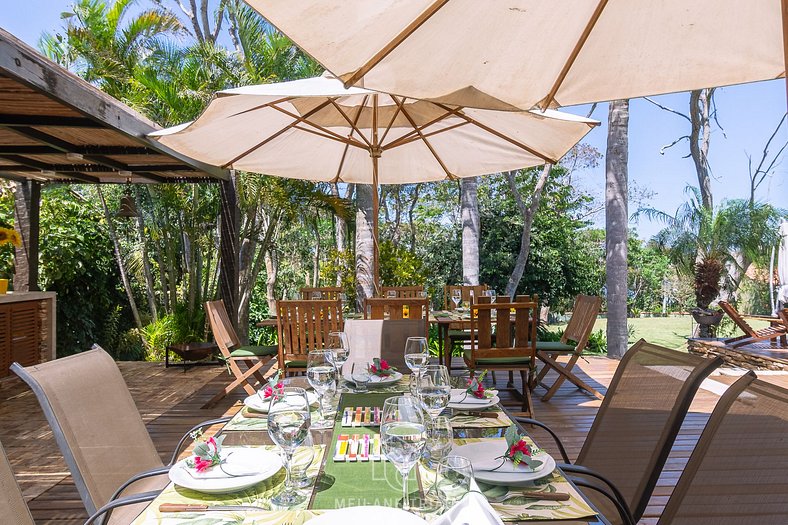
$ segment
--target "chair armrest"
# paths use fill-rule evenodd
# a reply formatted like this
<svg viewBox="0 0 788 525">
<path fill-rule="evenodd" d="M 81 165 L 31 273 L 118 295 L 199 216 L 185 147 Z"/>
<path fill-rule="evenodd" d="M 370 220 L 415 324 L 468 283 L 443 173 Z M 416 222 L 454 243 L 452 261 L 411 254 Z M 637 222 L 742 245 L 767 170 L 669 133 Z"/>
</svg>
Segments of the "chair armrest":
<svg viewBox="0 0 788 525">
<path fill-rule="evenodd" d="M 636 521 L 627 506 L 624 504 L 617 498 L 598 485 L 585 480 L 572 478 L 572 481 L 576 486 L 589 488 L 603 495 L 613 503 L 619 514 L 624 525 L 636 525 Z"/>
<path fill-rule="evenodd" d="M 133 476 L 123 483 L 114 493 L 110 499 L 111 502 L 119 498 L 120 494 L 130 485 L 139 480 L 160 475 L 167 474 L 171 467 L 169 466 L 163 466 L 138 473 Z"/>
<path fill-rule="evenodd" d="M 206 421 L 205 421 L 193 427 L 183 435 L 176 447 L 168 464 L 169 466 L 173 465 L 176 461 L 187 440 L 193 432 L 199 429 L 221 423 L 225 423 L 231 420 L 233 417 L 224 417 Z"/>
<path fill-rule="evenodd" d="M 112 510 L 121 506 L 139 503 L 153 500 L 158 496 L 159 492 L 157 491 L 151 491 L 132 495 L 117 499 L 114 499 L 99 509 L 86 520 L 85 525 L 90 525 L 99 520 L 97 523 L 106 523 Z"/>
<path fill-rule="evenodd" d="M 548 432 L 555 442 L 563 459 L 564 463 L 569 464 L 571 463 L 569 459 L 564 446 L 557 434 L 549 427 L 545 424 L 537 420 L 529 418 L 517 416 L 513 416 L 513 419 L 519 423 L 533 425 L 541 428 Z"/>
<path fill-rule="evenodd" d="M 629 511 L 628 503 L 614 483 L 598 472 L 590 468 L 578 465 L 568 464 L 557 464 L 556 466 L 565 472 L 584 475 L 598 480 L 602 482 L 607 486 L 618 501 L 631 515 L 631 511 Z"/>
</svg>

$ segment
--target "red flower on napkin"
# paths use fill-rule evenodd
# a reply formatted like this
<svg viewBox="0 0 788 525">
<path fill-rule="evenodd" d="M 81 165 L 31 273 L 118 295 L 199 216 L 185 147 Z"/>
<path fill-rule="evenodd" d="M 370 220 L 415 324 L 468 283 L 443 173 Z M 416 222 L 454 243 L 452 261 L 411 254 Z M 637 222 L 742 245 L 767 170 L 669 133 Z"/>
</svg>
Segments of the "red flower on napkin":
<svg viewBox="0 0 788 525">
<path fill-rule="evenodd" d="M 264 398 L 268 398 L 272 396 L 275 388 L 278 392 L 279 391 L 283 388 L 284 384 L 280 382 L 278 383 L 272 387 L 268 384 L 263 390 L 263 396 Z"/>
<path fill-rule="evenodd" d="M 198 472 L 203 472 L 215 465 L 222 463 L 221 455 L 222 443 L 224 436 L 221 436 L 217 439 L 210 437 L 205 440 L 200 429 L 190 435 L 195 440 L 194 451 L 194 455 L 186 461 L 187 466 L 194 469 Z"/>
<path fill-rule="evenodd" d="M 369 368 L 370 373 L 380 377 L 387 377 L 391 375 L 396 369 L 388 364 L 386 360 L 378 358 L 374 358 L 372 363 Z"/>
<path fill-rule="evenodd" d="M 485 389 L 482 382 L 488 371 L 484 370 L 477 378 L 475 377 L 468 380 L 468 387 L 466 390 L 467 393 L 479 399 L 485 399 Z"/>
</svg>

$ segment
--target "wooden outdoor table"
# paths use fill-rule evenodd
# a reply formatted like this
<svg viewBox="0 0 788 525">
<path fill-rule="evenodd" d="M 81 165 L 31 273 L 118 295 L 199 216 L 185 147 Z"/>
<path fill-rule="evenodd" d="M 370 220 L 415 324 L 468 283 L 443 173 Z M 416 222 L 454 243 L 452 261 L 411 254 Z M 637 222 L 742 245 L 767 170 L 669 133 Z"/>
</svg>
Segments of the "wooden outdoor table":
<svg viewBox="0 0 788 525">
<path fill-rule="evenodd" d="M 271 445 L 272 443 L 267 431 L 258 430 L 224 431 L 220 433 L 225 436 L 224 445 L 233 446 Z M 332 461 L 332 454 L 331 447 L 333 435 L 333 429 L 312 430 L 313 441 L 316 445 L 322 444 L 327 446 L 318 476 L 322 475 L 326 462 Z M 488 437 L 502 437 L 505 428 L 501 427 L 497 429 L 485 428 L 458 428 L 454 430 L 455 438 Z M 568 522 L 577 525 L 610 525 L 604 517 L 597 516 L 574 519 Z M 544 525 L 560 523 L 567 523 L 567 520 L 541 519 L 506 523 L 519 523 L 525 525 Z M 300 377 L 283 380 L 288 386 L 308 387 L 307 378 Z M 238 405 L 234 405 L 225 415 L 234 415 L 239 409 Z M 499 404 L 498 406 L 508 417 L 512 417 L 510 413 Z M 526 430 L 520 426 L 522 433 L 527 434 Z M 574 487 L 573 483 L 567 478 L 567 482 Z M 593 505 L 588 501 L 589 506 L 594 509 Z M 389 395 L 400 395 L 393 393 Z M 155 500 L 152 505 L 156 504 Z"/>
</svg>

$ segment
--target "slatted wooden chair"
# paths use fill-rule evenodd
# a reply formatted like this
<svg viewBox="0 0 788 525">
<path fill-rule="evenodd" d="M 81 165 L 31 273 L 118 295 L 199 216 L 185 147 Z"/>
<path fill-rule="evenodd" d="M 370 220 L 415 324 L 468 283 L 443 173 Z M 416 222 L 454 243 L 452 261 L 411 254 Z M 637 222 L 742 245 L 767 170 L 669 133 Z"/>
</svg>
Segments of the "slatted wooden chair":
<svg viewBox="0 0 788 525">
<path fill-rule="evenodd" d="M 226 310 L 223 300 L 205 302 L 205 310 L 217 345 L 229 371 L 234 379 L 222 390 L 217 393 L 204 407 L 209 407 L 214 405 L 228 394 L 240 386 L 250 395 L 255 394 L 258 383 L 262 386 L 265 382 L 263 366 L 270 365 L 277 354 L 277 346 L 263 346 L 241 345 L 239 338 L 233 327 Z"/>
<path fill-rule="evenodd" d="M 784 326 L 771 326 L 757 330 L 751 327 L 731 304 L 725 301 L 719 301 L 719 306 L 734 322 L 746 335 L 725 339 L 724 344 L 735 348 L 756 342 L 770 340 L 774 344 L 778 339 L 782 346 L 788 346 L 786 342 L 786 331 L 788 327 Z"/>
<path fill-rule="evenodd" d="M 446 285 L 444 289 L 444 301 L 446 310 L 454 310 L 455 308 L 454 304 L 451 298 L 455 291 L 456 290 L 460 290 L 463 304 L 467 306 L 483 295 L 483 292 L 489 289 L 488 285 L 484 284 L 478 285 Z"/>
<path fill-rule="evenodd" d="M 341 298 L 341 294 L 345 291 L 340 287 L 302 287 L 300 290 L 301 300 L 337 300 Z"/>
<path fill-rule="evenodd" d="M 329 332 L 341 331 L 343 326 L 342 306 L 340 300 L 305 300 L 301 301 L 279 300 L 277 304 L 277 321 L 279 345 L 278 350 L 278 364 L 287 376 L 306 372 L 307 358 L 310 351 L 325 348 L 328 341 Z"/>
<path fill-rule="evenodd" d="M 470 371 L 472 378 L 477 370 L 486 369 L 493 371 L 519 372 L 522 380 L 522 392 L 518 392 L 510 386 L 522 400 L 522 411 L 533 416 L 531 393 L 535 383 L 536 349 L 536 331 L 538 323 L 539 306 L 527 296 L 519 296 L 512 302 L 490 304 L 490 297 L 479 297 L 471 307 L 469 348 L 464 352 L 464 360 Z"/>
<path fill-rule="evenodd" d="M 365 299 L 364 312 L 364 319 L 380 320 L 385 319 L 393 320 L 406 319 L 422 319 L 424 322 L 424 336 L 427 337 L 429 333 L 429 299 L 423 298 L 369 298 Z"/>
<path fill-rule="evenodd" d="M 588 342 L 601 305 L 601 297 L 582 295 L 578 295 L 575 301 L 571 317 L 563 334 L 560 341 L 537 341 L 537 356 L 544 364 L 537 377 L 538 381 L 548 392 L 542 397 L 542 401 L 547 401 L 554 395 L 565 380 L 569 380 L 579 388 L 588 392 L 599 399 L 605 398 L 602 394 L 575 375 L 572 371 Z M 555 382 L 550 386 L 544 384 L 543 380 L 550 370 L 556 371 L 559 375 Z M 561 355 L 570 355 L 567 363 L 559 363 L 556 358 Z"/>
<path fill-rule="evenodd" d="M 421 298 L 425 290 L 423 285 L 419 285 L 417 286 L 383 286 L 381 289 L 381 293 L 380 297 L 385 298 L 389 298 L 390 294 L 396 294 L 394 298 Z"/>
</svg>

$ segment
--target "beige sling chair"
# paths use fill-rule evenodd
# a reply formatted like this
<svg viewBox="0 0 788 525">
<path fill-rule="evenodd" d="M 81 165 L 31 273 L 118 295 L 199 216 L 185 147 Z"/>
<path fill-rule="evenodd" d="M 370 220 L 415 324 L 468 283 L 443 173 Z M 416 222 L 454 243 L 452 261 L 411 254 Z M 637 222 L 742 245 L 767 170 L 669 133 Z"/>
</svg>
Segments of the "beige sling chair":
<svg viewBox="0 0 788 525">
<path fill-rule="evenodd" d="M 239 338 L 233 327 L 226 310 L 223 300 L 205 302 L 205 309 L 214 337 L 229 371 L 234 379 L 222 390 L 215 395 L 204 407 L 211 407 L 235 389 L 241 386 L 249 396 L 256 392 L 255 386 L 265 384 L 262 367 L 272 363 L 277 351 L 277 346 L 263 346 L 241 345 Z"/>
<path fill-rule="evenodd" d="M 599 399 L 605 398 L 602 394 L 575 375 L 572 370 L 586 347 L 601 305 L 601 297 L 578 295 L 575 301 L 571 317 L 563 334 L 560 341 L 538 341 L 536 346 L 538 357 L 544 364 L 537 377 L 539 384 L 547 390 L 541 401 L 548 401 L 557 391 L 564 381 L 568 380 L 579 388 L 588 392 Z M 558 373 L 558 379 L 549 387 L 543 383 L 544 378 L 551 369 Z M 560 355 L 568 355 L 570 359 L 565 363 L 558 362 L 556 358 Z"/>
<path fill-rule="evenodd" d="M 229 421 L 224 418 L 204 422 L 193 428 L 183 436 L 166 466 L 162 462 L 116 363 L 103 349 L 95 345 L 92 350 L 29 367 L 13 364 L 10 369 L 27 383 L 35 394 L 54 434 L 88 514 L 94 514 L 104 506 L 109 507 L 109 524 L 128 524 L 142 511 L 146 502 L 152 500 L 168 483 L 167 473 L 189 439 L 189 433 L 199 428 Z M 121 497 L 124 492 L 134 494 Z"/>
<path fill-rule="evenodd" d="M 724 361 L 720 358 L 708 359 L 665 348 L 639 340 L 622 358 L 575 463 L 570 465 L 564 446 L 553 431 L 534 419 L 516 418 L 521 423 L 533 424 L 547 431 L 554 439 L 566 465 L 560 465 L 568 473 L 578 475 L 578 484 L 591 489 L 585 492 L 596 507 L 614 523 L 630 523 L 616 510 L 624 510 L 636 520 L 642 517 L 672 446 L 693 399 L 703 380 Z M 602 490 L 612 491 L 615 497 L 611 500 L 603 495 Z"/>
<path fill-rule="evenodd" d="M 351 366 L 355 363 L 356 368 L 370 364 L 374 358 L 386 359 L 387 363 L 404 373 L 408 370 L 404 357 L 404 351 L 406 342 L 409 337 L 427 337 L 424 322 L 420 319 L 388 319 L 384 320 L 366 319 L 355 319 L 345 321 L 344 331 L 347 335 L 351 350 L 349 360 L 344 366 L 344 370 L 347 375 L 351 371 Z"/>
<path fill-rule="evenodd" d="M 34 521 L 24 500 L 20 489 L 16 481 L 10 464 L 9 463 L 2 445 L 0 445 L 0 520 L 4 523 L 11 523 L 15 525 L 34 525 Z"/>
</svg>

